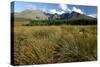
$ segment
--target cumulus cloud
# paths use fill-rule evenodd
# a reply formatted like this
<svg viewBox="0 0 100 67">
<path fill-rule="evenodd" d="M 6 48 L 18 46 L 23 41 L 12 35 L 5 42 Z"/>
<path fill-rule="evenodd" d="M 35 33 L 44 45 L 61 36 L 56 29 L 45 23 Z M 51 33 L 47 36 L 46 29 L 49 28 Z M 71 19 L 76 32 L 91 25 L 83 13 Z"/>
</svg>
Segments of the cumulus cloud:
<svg viewBox="0 0 100 67">
<path fill-rule="evenodd" d="M 72 10 L 73 11 L 77 12 L 81 14 L 85 14 L 84 13 L 82 10 L 75 7 L 73 7 Z"/>
<path fill-rule="evenodd" d="M 61 14 L 68 12 L 71 13 L 73 11 L 77 12 L 81 14 L 85 14 L 81 9 L 74 7 L 73 6 L 71 10 L 67 5 L 63 4 L 59 4 L 59 6 L 62 10 L 63 11 L 58 11 L 55 9 L 49 9 L 49 12 L 52 14 L 56 14 L 54 13 Z"/>
<path fill-rule="evenodd" d="M 94 18 L 97 18 L 97 14 L 89 14 L 91 15 L 87 15 Z"/>
<path fill-rule="evenodd" d="M 65 12 L 63 11 L 58 11 L 55 9 L 51 9 L 48 11 L 52 14 L 56 14 L 55 13 L 59 14 L 63 14 Z"/>
<path fill-rule="evenodd" d="M 67 10 L 67 6 L 65 4 L 61 4 L 58 6 L 60 6 L 62 10 L 66 11 Z"/>
<path fill-rule="evenodd" d="M 60 8 L 64 11 L 67 12 L 71 12 L 71 8 L 70 10 L 66 4 L 59 4 Z"/>
</svg>

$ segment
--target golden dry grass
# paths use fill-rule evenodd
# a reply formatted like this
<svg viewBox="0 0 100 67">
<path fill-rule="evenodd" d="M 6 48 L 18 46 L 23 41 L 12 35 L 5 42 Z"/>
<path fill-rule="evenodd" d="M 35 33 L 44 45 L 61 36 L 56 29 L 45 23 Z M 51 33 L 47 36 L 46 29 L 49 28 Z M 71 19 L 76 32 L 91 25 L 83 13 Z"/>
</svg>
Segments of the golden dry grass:
<svg viewBox="0 0 100 67">
<path fill-rule="evenodd" d="M 40 64 L 57 63 L 69 62 L 84 61 L 93 61 L 97 59 L 97 29 L 95 25 L 79 26 L 74 26 L 68 25 L 70 26 L 65 25 L 59 26 L 24 26 L 18 25 L 14 27 L 14 64 L 17 65 L 34 64 Z"/>
</svg>

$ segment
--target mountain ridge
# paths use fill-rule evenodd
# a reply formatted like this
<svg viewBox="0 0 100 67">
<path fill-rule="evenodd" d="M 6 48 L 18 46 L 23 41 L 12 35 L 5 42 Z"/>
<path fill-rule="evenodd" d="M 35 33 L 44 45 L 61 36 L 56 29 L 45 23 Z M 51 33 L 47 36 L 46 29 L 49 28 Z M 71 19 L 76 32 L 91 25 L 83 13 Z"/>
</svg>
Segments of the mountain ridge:
<svg viewBox="0 0 100 67">
<path fill-rule="evenodd" d="M 25 10 L 23 11 L 18 13 L 14 13 L 14 17 L 17 18 L 31 19 L 34 20 L 51 20 L 64 19 L 95 19 L 92 17 L 88 16 L 84 14 L 81 14 L 77 12 L 73 11 L 70 13 L 64 13 L 60 15 L 56 13 L 54 14 L 46 13 L 40 10 Z"/>
</svg>

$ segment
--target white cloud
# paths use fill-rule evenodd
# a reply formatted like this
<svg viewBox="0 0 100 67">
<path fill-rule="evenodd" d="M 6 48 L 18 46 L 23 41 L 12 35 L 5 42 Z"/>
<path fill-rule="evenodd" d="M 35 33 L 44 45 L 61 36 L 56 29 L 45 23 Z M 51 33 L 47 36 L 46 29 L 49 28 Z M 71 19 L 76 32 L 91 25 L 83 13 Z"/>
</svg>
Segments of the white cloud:
<svg viewBox="0 0 100 67">
<path fill-rule="evenodd" d="M 37 7 L 30 4 L 28 5 L 26 5 L 26 9 L 30 10 L 34 10 L 32 9 L 37 10 Z"/>
<path fill-rule="evenodd" d="M 87 15 L 94 18 L 97 18 L 97 14 L 89 14 L 91 15 Z"/>
<path fill-rule="evenodd" d="M 63 4 L 59 4 L 59 5 L 62 10 L 63 11 L 58 11 L 55 9 L 51 9 L 48 11 L 52 14 L 56 14 L 55 13 L 59 14 L 63 14 L 64 13 L 69 12 L 69 13 L 73 11 L 77 12 L 81 14 L 85 14 L 82 10 L 75 7 L 71 7 L 73 8 L 71 10 L 67 5 Z"/>
<path fill-rule="evenodd" d="M 65 12 L 63 11 L 58 11 L 55 9 L 51 9 L 48 11 L 52 14 L 56 14 L 55 13 L 59 14 L 63 14 Z"/>
<path fill-rule="evenodd" d="M 58 6 L 60 6 L 62 10 L 66 11 L 67 10 L 67 6 L 65 4 L 61 4 Z"/>
<path fill-rule="evenodd" d="M 72 10 L 73 11 L 77 12 L 81 14 L 85 14 L 84 13 L 82 10 L 75 7 L 73 7 Z"/>
<path fill-rule="evenodd" d="M 71 12 L 71 8 L 70 10 L 66 4 L 59 4 L 60 8 L 64 11 L 67 12 Z"/>
</svg>

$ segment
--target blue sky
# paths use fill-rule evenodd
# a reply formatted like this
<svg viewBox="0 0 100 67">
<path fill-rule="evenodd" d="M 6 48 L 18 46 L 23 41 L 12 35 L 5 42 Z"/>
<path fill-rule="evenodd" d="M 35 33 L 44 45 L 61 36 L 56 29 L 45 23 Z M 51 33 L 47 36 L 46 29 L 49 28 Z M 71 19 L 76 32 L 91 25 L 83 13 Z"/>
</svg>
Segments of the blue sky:
<svg viewBox="0 0 100 67">
<path fill-rule="evenodd" d="M 15 12 L 20 12 L 26 10 L 41 10 L 45 12 L 52 13 L 52 14 L 55 13 L 61 14 L 66 12 L 70 12 L 69 13 L 73 11 L 75 11 L 79 13 L 88 15 L 89 16 L 96 17 L 97 15 L 97 7 L 95 6 L 89 6 L 75 5 L 64 4 L 60 4 L 46 3 L 41 3 L 31 2 L 27 2 L 15 1 L 14 4 L 14 8 Z"/>
</svg>

